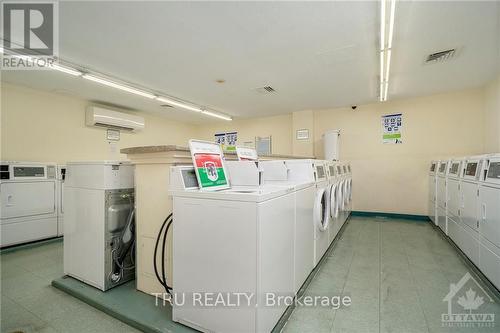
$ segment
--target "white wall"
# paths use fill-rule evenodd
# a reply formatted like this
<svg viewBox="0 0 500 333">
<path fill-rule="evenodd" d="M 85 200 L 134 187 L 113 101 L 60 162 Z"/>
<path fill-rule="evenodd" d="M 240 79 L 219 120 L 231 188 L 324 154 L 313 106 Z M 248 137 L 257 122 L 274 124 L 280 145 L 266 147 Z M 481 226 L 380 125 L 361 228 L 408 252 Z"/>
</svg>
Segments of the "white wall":
<svg viewBox="0 0 500 333">
<path fill-rule="evenodd" d="M 6 84 L 1 85 L 1 160 L 46 161 L 61 163 L 68 161 L 85 160 L 116 159 L 126 159 L 125 155 L 119 153 L 120 148 L 143 145 L 176 144 L 186 146 L 189 139 L 196 136 L 196 126 L 168 120 L 162 117 L 154 116 L 143 112 L 139 114 L 145 118 L 146 126 L 144 131 L 136 133 L 127 133 L 122 131 L 120 140 L 117 144 L 117 153 L 112 153 L 106 138 L 106 129 L 85 126 L 85 109 L 88 104 L 85 100 L 69 96 L 36 90 L 24 87 Z"/>
<path fill-rule="evenodd" d="M 485 152 L 500 152 L 500 75 L 496 80 L 485 87 L 485 110 L 484 108 L 485 116 L 485 130 L 484 134 L 485 142 Z"/>
</svg>

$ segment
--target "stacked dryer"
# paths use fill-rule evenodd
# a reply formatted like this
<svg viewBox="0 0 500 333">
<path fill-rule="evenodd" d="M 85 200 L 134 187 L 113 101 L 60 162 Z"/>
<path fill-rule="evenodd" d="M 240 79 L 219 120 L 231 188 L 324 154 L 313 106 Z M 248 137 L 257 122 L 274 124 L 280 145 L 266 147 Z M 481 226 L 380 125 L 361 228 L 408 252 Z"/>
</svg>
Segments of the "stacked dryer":
<svg viewBox="0 0 500 333">
<path fill-rule="evenodd" d="M 461 191 L 461 179 L 463 172 L 465 160 L 463 159 L 455 159 L 450 162 L 447 180 L 446 194 L 447 200 L 447 234 L 456 244 L 459 237 L 461 228 L 460 223 Z"/>
<path fill-rule="evenodd" d="M 479 267 L 486 277 L 500 290 L 500 154 L 496 154 L 487 157 L 483 165 L 479 186 L 479 227 L 480 233 L 479 256 Z"/>
<path fill-rule="evenodd" d="M 436 225 L 439 226 L 444 233 L 447 234 L 447 215 L 446 211 L 447 207 L 447 189 L 446 191 L 447 182 L 446 184 L 448 168 L 449 161 L 445 160 L 440 162 L 438 170 L 438 174 L 436 180 L 436 210 L 437 216 Z"/>
<path fill-rule="evenodd" d="M 481 171 L 481 166 L 483 162 L 483 156 L 469 157 L 465 163 L 465 167 L 461 179 L 460 189 L 461 195 L 460 220 L 462 228 L 457 244 L 462 250 L 476 266 L 479 266 L 479 230 L 480 226 L 478 213 L 479 203 L 479 183 Z"/>
<path fill-rule="evenodd" d="M 435 224 L 437 224 L 437 218 L 436 220 L 437 210 L 436 194 L 437 178 L 437 169 L 440 162 L 438 161 L 432 161 L 429 172 L 429 198 L 428 211 L 428 215 L 431 221 Z"/>
</svg>

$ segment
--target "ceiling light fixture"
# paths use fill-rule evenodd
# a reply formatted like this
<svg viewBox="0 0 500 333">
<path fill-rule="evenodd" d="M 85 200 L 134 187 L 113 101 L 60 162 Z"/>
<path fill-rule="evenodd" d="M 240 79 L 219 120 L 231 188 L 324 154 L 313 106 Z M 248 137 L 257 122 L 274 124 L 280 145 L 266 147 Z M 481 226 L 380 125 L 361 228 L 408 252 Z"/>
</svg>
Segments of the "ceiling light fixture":
<svg viewBox="0 0 500 333">
<path fill-rule="evenodd" d="M 158 97 L 155 99 L 161 102 L 166 103 L 170 105 L 185 109 L 196 112 L 200 113 L 203 110 L 201 108 L 192 106 L 181 102 L 175 101 L 175 100 L 163 97 Z"/>
<path fill-rule="evenodd" d="M 45 67 L 77 77 L 82 77 L 90 81 L 137 95 L 147 98 L 156 100 L 160 102 L 168 104 L 172 106 L 203 114 L 228 121 L 233 119 L 229 116 L 209 111 L 205 111 L 202 107 L 197 106 L 170 98 L 159 96 L 153 93 L 135 88 L 100 77 L 92 74 L 87 71 L 83 72 L 76 68 L 58 63 L 52 63 L 50 64 L 46 63 Z M 27 61 L 32 61 L 35 59 L 30 56 L 17 54 L 11 54 L 13 57 Z M 0 46 L 0 53 L 4 54 L 4 50 L 2 46 Z"/>
<path fill-rule="evenodd" d="M 232 121 L 232 119 L 231 117 L 216 113 L 209 111 L 203 110 L 202 113 L 203 114 L 213 117 L 221 119 L 228 121 Z"/>
<path fill-rule="evenodd" d="M 89 74 L 83 74 L 82 78 L 104 85 L 118 89 L 124 91 L 144 97 L 152 99 L 156 98 L 156 95 L 134 88 L 114 82 L 106 79 Z"/>
<path fill-rule="evenodd" d="M 395 10 L 396 0 L 380 0 L 381 9 L 380 14 L 380 42 L 381 40 L 380 49 L 380 85 L 379 98 L 381 102 L 386 101 L 388 94 L 389 77 L 392 48 L 392 43 L 394 31 Z M 387 3 L 390 3 L 389 16 L 390 17 L 387 23 Z"/>
<path fill-rule="evenodd" d="M 54 70 L 68 74 L 75 76 L 80 76 L 84 74 L 78 70 L 65 66 L 55 63 L 52 64 L 47 66 L 48 67 Z"/>
</svg>

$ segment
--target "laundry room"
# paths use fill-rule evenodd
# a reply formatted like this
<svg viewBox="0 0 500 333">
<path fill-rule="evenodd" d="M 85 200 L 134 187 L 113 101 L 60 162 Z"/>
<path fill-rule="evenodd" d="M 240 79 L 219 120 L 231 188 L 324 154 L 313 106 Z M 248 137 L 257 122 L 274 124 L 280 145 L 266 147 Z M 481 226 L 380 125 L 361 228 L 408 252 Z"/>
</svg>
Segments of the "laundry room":
<svg viewBox="0 0 500 333">
<path fill-rule="evenodd" d="M 1 1 L 0 125 L 0 333 L 62 332 L 212 332 L 216 333 L 319 332 L 498 332 L 500 328 L 500 1 L 431 1 L 407 0 L 347 1 L 122 1 Z"/>
</svg>

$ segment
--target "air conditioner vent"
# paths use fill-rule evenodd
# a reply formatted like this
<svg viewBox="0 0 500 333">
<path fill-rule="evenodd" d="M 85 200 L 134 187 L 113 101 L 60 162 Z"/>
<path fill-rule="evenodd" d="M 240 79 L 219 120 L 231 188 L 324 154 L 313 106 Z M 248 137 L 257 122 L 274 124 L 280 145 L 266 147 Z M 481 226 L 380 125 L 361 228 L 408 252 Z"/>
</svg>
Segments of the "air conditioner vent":
<svg viewBox="0 0 500 333">
<path fill-rule="evenodd" d="M 275 93 L 276 91 L 275 89 L 270 86 L 263 86 L 265 87 L 260 87 L 255 89 L 258 93 L 263 94 L 268 94 Z"/>
<path fill-rule="evenodd" d="M 456 51 L 456 49 L 448 49 L 450 50 L 446 50 L 433 53 L 427 56 L 425 63 L 433 63 L 446 61 L 450 59 L 455 55 Z"/>
</svg>

